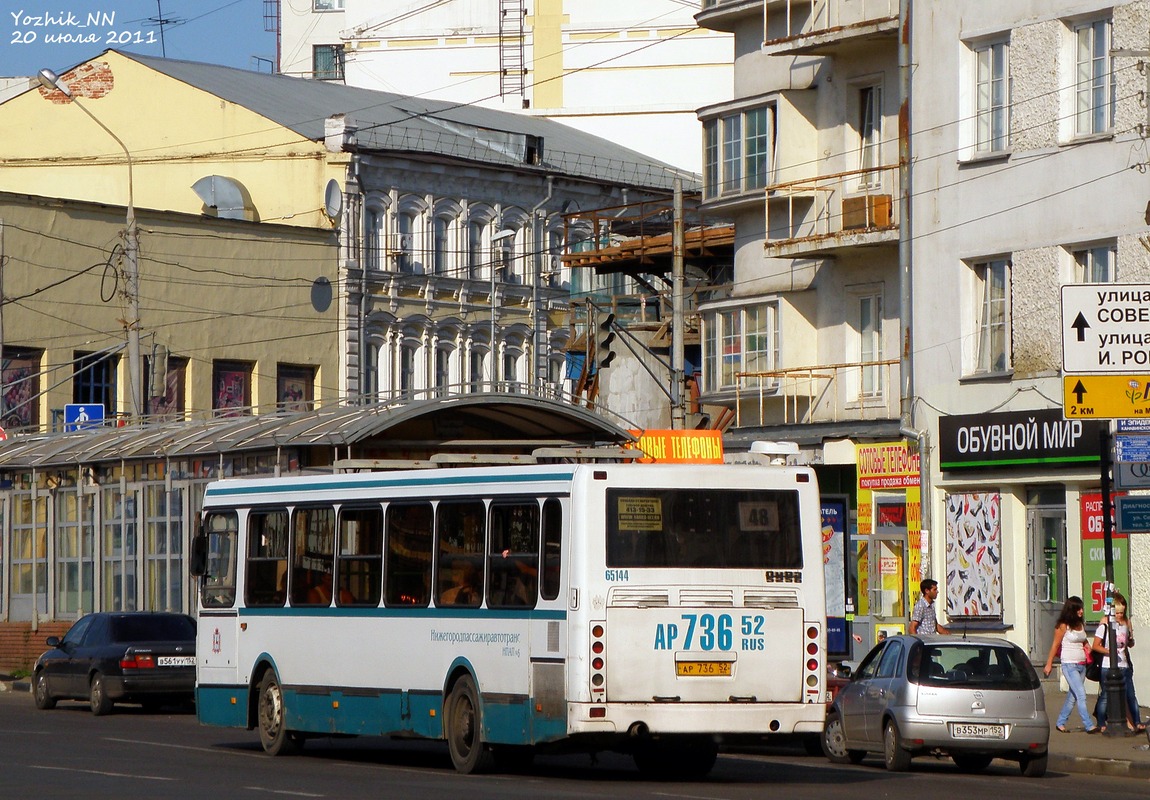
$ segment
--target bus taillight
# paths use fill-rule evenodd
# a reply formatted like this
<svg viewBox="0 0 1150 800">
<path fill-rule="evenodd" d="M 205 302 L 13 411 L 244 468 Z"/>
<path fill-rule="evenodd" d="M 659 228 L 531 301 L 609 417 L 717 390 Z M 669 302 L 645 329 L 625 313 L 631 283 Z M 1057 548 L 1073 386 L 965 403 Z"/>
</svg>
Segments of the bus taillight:
<svg viewBox="0 0 1150 800">
<path fill-rule="evenodd" d="M 592 623 L 590 630 L 591 635 L 590 648 L 592 656 L 590 660 L 591 668 L 590 680 L 592 695 L 601 702 L 605 691 L 605 623 Z"/>
<path fill-rule="evenodd" d="M 808 658 L 805 662 L 805 681 L 808 698 L 807 702 L 815 702 L 817 697 L 821 694 L 824 680 L 822 673 L 823 669 L 821 645 L 820 639 L 821 629 L 818 625 L 809 624 L 805 631 L 808 642 L 805 649 Z"/>
</svg>

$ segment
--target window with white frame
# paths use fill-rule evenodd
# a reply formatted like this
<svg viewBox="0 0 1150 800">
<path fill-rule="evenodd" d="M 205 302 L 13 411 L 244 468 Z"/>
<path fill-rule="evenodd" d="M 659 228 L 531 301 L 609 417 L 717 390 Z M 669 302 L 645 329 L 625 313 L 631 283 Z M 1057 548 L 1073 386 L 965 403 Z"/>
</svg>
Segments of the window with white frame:
<svg viewBox="0 0 1150 800">
<path fill-rule="evenodd" d="M 432 269 L 435 275 L 446 275 L 450 272 L 449 261 L 449 238 L 452 219 L 448 215 L 439 214 L 434 217 L 432 232 Z"/>
<path fill-rule="evenodd" d="M 858 296 L 857 336 L 860 365 L 859 396 L 863 398 L 882 396 L 883 392 L 883 367 L 878 363 L 883 359 L 882 340 L 882 295 L 877 293 Z"/>
<path fill-rule="evenodd" d="M 483 278 L 483 271 L 486 265 L 486 259 L 484 255 L 484 234 L 487 224 L 485 220 L 473 219 L 468 222 L 467 228 L 468 242 L 468 274 L 471 279 L 476 280 Z"/>
<path fill-rule="evenodd" d="M 974 283 L 973 302 L 975 315 L 974 324 L 974 356 L 973 371 L 977 374 L 1005 372 L 1009 367 L 1010 320 L 1009 297 L 1010 263 L 1007 259 L 995 259 L 972 264 L 972 270 Z"/>
<path fill-rule="evenodd" d="M 1076 281 L 1083 283 L 1108 283 L 1117 281 L 1116 268 L 1116 246 L 1112 244 L 1101 244 L 1073 250 L 1076 272 Z"/>
<path fill-rule="evenodd" d="M 1109 18 L 1080 22 L 1073 25 L 1075 61 L 1074 133 L 1078 136 L 1105 133 L 1113 127 L 1114 91 L 1111 49 L 1111 22 Z"/>
<path fill-rule="evenodd" d="M 857 125 L 858 147 L 858 161 L 860 172 L 860 188 L 875 186 L 879 184 L 881 176 L 877 170 L 881 163 L 882 121 L 882 91 L 880 85 L 870 85 L 858 88 L 858 120 Z"/>
<path fill-rule="evenodd" d="M 415 211 L 405 210 L 399 213 L 397 217 L 397 236 L 394 251 L 397 272 L 406 273 L 413 273 L 415 269 L 414 251 L 416 244 L 415 238 L 416 216 Z"/>
<path fill-rule="evenodd" d="M 975 141 L 977 153 L 991 153 L 1006 150 L 1009 145 L 1010 107 L 1009 50 L 1007 42 L 999 41 L 975 46 Z"/>
<path fill-rule="evenodd" d="M 705 315 L 704 356 L 704 383 L 708 392 L 735 388 L 738 373 L 767 373 L 777 370 L 780 358 L 779 306 L 777 301 L 741 306 L 730 306 L 710 311 Z M 778 380 L 773 376 L 763 376 L 761 379 L 773 384 Z"/>
<path fill-rule="evenodd" d="M 313 11 L 324 11 L 343 10 L 345 5 L 345 0 L 313 0 Z"/>
<path fill-rule="evenodd" d="M 365 268 L 371 270 L 378 270 L 382 268 L 381 261 L 381 252 L 385 226 L 386 212 L 378 207 L 368 206 L 365 211 L 364 222 L 364 236 L 363 255 Z"/>
<path fill-rule="evenodd" d="M 769 105 L 732 113 L 704 122 L 704 191 L 707 198 L 711 198 L 764 188 L 770 181 L 775 135 L 775 106 Z"/>
<path fill-rule="evenodd" d="M 449 393 L 451 384 L 451 374 L 452 352 L 450 348 L 440 345 L 435 351 L 434 382 L 436 396 L 445 396 Z"/>
</svg>

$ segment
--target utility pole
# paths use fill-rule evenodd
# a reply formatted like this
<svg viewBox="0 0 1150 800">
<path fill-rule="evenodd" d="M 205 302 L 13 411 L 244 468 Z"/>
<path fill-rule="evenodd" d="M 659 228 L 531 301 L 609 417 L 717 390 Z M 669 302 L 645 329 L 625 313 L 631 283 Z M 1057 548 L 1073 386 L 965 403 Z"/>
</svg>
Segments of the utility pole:
<svg viewBox="0 0 1150 800">
<path fill-rule="evenodd" d="M 681 178 L 676 177 L 673 182 L 672 274 L 672 308 L 671 397 L 671 429 L 681 430 L 686 428 L 684 321 L 684 204 Z"/>
</svg>

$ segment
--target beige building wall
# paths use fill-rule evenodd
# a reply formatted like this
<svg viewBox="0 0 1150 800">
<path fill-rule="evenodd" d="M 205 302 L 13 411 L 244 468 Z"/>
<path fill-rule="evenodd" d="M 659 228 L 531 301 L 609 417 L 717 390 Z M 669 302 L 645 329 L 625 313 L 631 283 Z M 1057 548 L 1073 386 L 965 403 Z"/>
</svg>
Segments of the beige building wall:
<svg viewBox="0 0 1150 800">
<path fill-rule="evenodd" d="M 186 417 L 210 416 L 213 408 L 213 363 L 219 359 L 251 365 L 251 399 L 257 413 L 275 410 L 279 365 L 306 367 L 314 372 L 314 403 L 331 405 L 339 396 L 339 330 L 335 234 L 285 226 L 202 219 L 192 215 L 144 211 L 140 216 L 139 292 L 141 349 L 147 361 L 155 345 L 167 348 L 172 358 L 187 359 L 183 398 Z M 0 194 L 6 260 L 4 278 L 3 334 L 7 357 L 15 347 L 42 351 L 36 402 L 41 429 L 73 399 L 73 363 L 78 353 L 93 353 L 118 347 L 116 409 L 106 409 L 106 415 L 129 412 L 124 321 L 128 316 L 123 294 L 122 211 L 115 207 Z"/>
<path fill-rule="evenodd" d="M 313 142 L 249 110 L 182 83 L 111 50 L 59 76 L 91 116 L 59 92 L 38 85 L 4 103 L 0 112 L 0 141 L 5 142 L 0 161 L 0 191 L 126 206 L 129 194 L 129 171 L 136 209 L 159 209 L 199 215 L 205 208 L 191 186 L 205 176 L 220 175 L 241 183 L 251 196 L 253 217 L 258 221 L 331 230 L 332 224 L 322 212 L 326 181 L 344 178 L 341 165 L 330 163 L 322 142 Z"/>
</svg>

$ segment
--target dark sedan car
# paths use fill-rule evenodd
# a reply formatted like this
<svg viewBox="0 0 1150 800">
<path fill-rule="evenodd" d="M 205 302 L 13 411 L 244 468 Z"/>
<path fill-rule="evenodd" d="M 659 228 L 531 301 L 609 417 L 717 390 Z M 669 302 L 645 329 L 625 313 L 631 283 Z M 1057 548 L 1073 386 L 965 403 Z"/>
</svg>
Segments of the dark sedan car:
<svg viewBox="0 0 1150 800">
<path fill-rule="evenodd" d="M 51 649 L 37 659 L 32 678 L 36 705 L 41 709 L 52 709 L 59 699 L 87 700 L 94 715 L 108 714 L 116 702 L 139 703 L 147 707 L 192 700 L 195 686 L 195 650 L 196 624 L 193 618 L 184 614 L 161 612 L 107 612 L 86 615 L 76 622 L 62 640 L 51 636 L 45 641 Z"/>
</svg>

